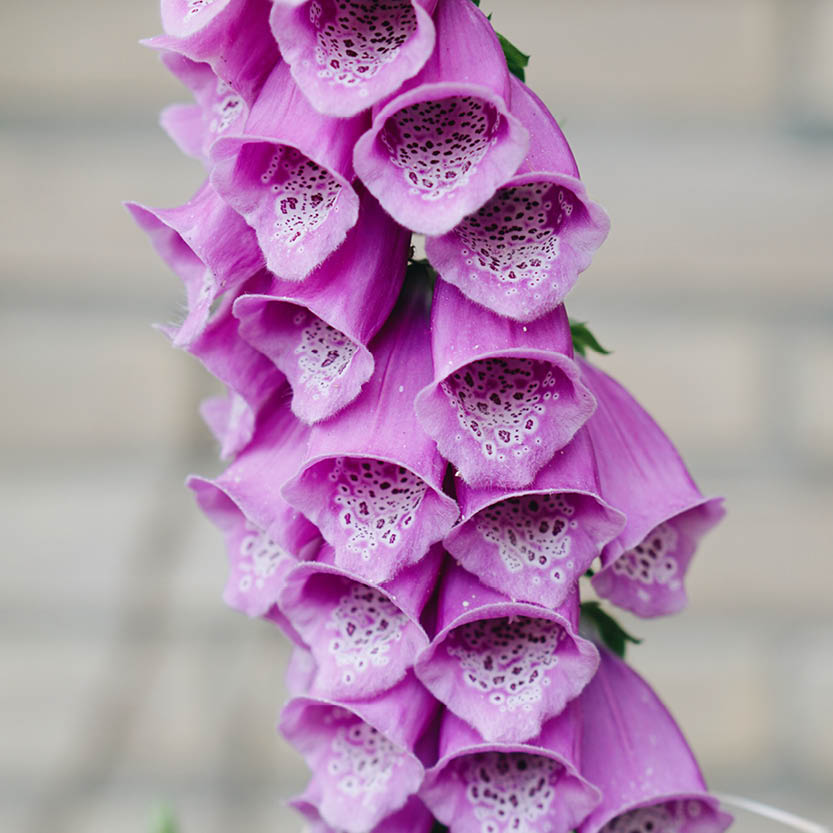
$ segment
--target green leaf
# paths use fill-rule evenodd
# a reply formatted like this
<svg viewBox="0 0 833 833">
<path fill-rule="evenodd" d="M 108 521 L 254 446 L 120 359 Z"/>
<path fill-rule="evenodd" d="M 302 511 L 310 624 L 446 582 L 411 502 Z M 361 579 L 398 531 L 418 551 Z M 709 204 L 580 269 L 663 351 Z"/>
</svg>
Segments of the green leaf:
<svg viewBox="0 0 833 833">
<path fill-rule="evenodd" d="M 432 833 L 449 833 L 448 828 L 440 823 L 435 821 L 434 828 L 433 826 Z"/>
<path fill-rule="evenodd" d="M 596 631 L 603 644 L 619 657 L 624 658 L 628 641 L 634 644 L 641 644 L 642 640 L 634 637 L 625 631 L 613 617 L 602 609 L 599 601 L 589 601 L 581 604 L 581 616 L 583 624 L 589 623 L 592 629 Z"/>
<path fill-rule="evenodd" d="M 509 71 L 522 81 L 525 81 L 525 70 L 530 60 L 530 56 L 524 53 L 500 33 L 496 33 L 504 53 Z"/>
<path fill-rule="evenodd" d="M 608 355 L 612 352 L 603 347 L 589 329 L 586 322 L 575 322 L 570 319 L 570 326 L 574 351 L 585 358 L 589 349 L 600 354 Z"/>
</svg>

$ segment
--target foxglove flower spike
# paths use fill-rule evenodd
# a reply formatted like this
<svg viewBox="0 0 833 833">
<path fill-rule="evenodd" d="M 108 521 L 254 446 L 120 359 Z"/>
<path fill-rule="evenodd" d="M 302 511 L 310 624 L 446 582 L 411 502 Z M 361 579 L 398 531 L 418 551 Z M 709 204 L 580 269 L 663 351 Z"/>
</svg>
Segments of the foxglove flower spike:
<svg viewBox="0 0 833 833">
<path fill-rule="evenodd" d="M 372 128 L 357 142 L 354 159 L 357 174 L 389 213 L 402 224 L 420 233 L 439 235 L 451 230 L 462 218 L 481 207 L 517 169 L 528 150 L 528 132 L 509 111 L 510 90 L 509 76 L 500 44 L 486 17 L 468 0 L 439 0 L 434 17 L 437 33 L 436 48 L 420 73 L 405 83 L 392 98 L 374 107 Z"/>
</svg>

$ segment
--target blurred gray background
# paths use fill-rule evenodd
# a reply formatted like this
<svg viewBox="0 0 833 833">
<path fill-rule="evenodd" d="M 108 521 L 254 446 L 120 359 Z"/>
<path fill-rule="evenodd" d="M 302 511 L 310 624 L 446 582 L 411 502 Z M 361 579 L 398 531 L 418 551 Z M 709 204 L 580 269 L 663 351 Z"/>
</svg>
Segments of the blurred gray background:
<svg viewBox="0 0 833 833">
<path fill-rule="evenodd" d="M 159 108 L 188 95 L 136 41 L 160 29 L 154 0 L 127 2 L 1 0 L 0 7 L 0 294 L 2 517 L 0 741 L 0 830 L 25 833 L 146 832 L 156 802 L 174 805 L 183 833 L 294 832 L 301 827 L 282 802 L 304 784 L 304 768 L 272 728 L 283 693 L 286 642 L 270 627 L 225 610 L 220 600 L 225 568 L 222 542 L 182 485 L 186 472 L 219 472 L 212 444 L 196 415 L 197 402 L 215 387 L 191 358 L 171 350 L 149 323 L 175 318 L 183 304 L 180 287 L 118 204 L 123 198 L 170 206 L 185 201 L 203 177 L 198 164 L 182 157 L 155 124 Z M 602 364 L 632 389 L 679 444 L 705 491 L 727 495 L 729 517 L 705 544 L 690 573 L 690 610 L 672 620 L 626 623 L 645 643 L 630 654 L 679 717 L 715 790 L 751 796 L 833 825 L 833 548 L 833 1 L 810 0 L 483 0 L 497 27 L 533 56 L 528 78 L 562 122 L 592 194 L 611 214 L 613 232 L 568 304 L 615 353 Z M 744 833 L 782 829 L 748 820 L 736 828 Z"/>
</svg>

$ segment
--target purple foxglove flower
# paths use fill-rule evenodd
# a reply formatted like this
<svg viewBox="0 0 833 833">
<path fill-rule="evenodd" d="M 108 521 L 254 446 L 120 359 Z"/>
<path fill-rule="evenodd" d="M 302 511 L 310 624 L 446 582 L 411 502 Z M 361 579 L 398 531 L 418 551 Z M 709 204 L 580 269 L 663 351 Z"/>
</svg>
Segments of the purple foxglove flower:
<svg viewBox="0 0 833 833">
<path fill-rule="evenodd" d="M 268 16 L 271 8 L 269 0 L 162 0 L 162 23 L 166 34 L 145 40 L 144 44 L 158 50 L 177 54 L 196 62 L 208 64 L 218 78 L 225 82 L 251 106 L 266 77 L 279 58 L 278 48 L 268 28 Z"/>
<path fill-rule="evenodd" d="M 600 801 L 599 791 L 584 779 L 578 769 L 580 717 L 573 703 L 558 716 L 545 724 L 540 735 L 526 743 L 491 743 L 485 741 L 463 721 L 450 712 L 445 713 L 440 733 L 440 761 L 427 772 L 420 796 L 440 821 L 448 826 L 453 833 L 569 833 Z"/>
<path fill-rule="evenodd" d="M 530 151 L 515 176 L 504 183 L 480 209 L 469 215 L 445 235 L 426 239 L 426 251 L 433 268 L 472 300 L 504 316 L 520 321 L 531 321 L 559 306 L 609 232 L 609 219 L 602 208 L 588 199 L 572 153 L 560 128 L 542 101 L 513 75 L 512 112 L 530 132 Z"/>
<path fill-rule="evenodd" d="M 388 318 L 401 288 L 407 263 L 410 233 L 394 222 L 365 189 L 359 187 L 361 206 L 358 220 L 343 244 L 301 283 L 275 279 L 266 294 L 242 296 L 235 305 L 234 313 L 240 321 L 240 335 L 271 360 L 285 374 L 293 389 L 292 408 L 298 418 L 310 424 L 331 416 L 353 400 L 373 373 L 374 361 L 367 344 Z"/>
<path fill-rule="evenodd" d="M 255 415 L 244 398 L 233 391 L 228 391 L 224 394 L 207 398 L 200 403 L 199 410 L 200 415 L 220 447 L 220 460 L 230 460 L 249 443 L 254 432 Z"/>
<path fill-rule="evenodd" d="M 218 77 L 209 64 L 193 61 L 175 52 L 163 52 L 162 59 L 171 72 L 181 80 L 194 94 L 195 103 L 170 105 L 163 110 L 159 120 L 162 126 L 177 145 L 185 154 L 208 163 L 211 145 L 222 134 L 242 132 L 250 107 L 243 97 L 225 81 Z"/>
<path fill-rule="evenodd" d="M 350 0 L 340 3 L 329 0 L 274 0 L 270 23 L 283 57 L 291 66 L 294 78 L 316 109 L 323 113 L 342 117 L 354 115 L 374 105 L 382 98 L 396 91 L 404 81 L 419 72 L 434 48 L 435 33 L 431 15 L 437 0 Z"/>
<path fill-rule="evenodd" d="M 436 48 L 419 75 L 405 82 L 401 90 L 391 99 L 374 107 L 372 128 L 357 142 L 354 158 L 356 172 L 388 212 L 403 225 L 421 233 L 436 235 L 447 233 L 467 215 L 481 207 L 516 170 L 526 154 L 529 140 L 527 131 L 509 111 L 508 104 L 511 91 L 505 57 L 489 21 L 470 0 L 439 0 L 434 18 L 437 32 Z"/>
<path fill-rule="evenodd" d="M 404 807 L 409 797 L 418 791 L 424 776 L 424 765 L 414 750 L 435 716 L 436 702 L 410 673 L 394 688 L 372 699 L 344 704 L 320 698 L 316 694 L 292 699 L 284 709 L 280 722 L 280 730 L 306 760 L 312 772 L 312 778 L 305 796 L 330 827 L 350 833 L 367 833 L 387 817 Z"/>
<path fill-rule="evenodd" d="M 185 349 L 201 361 L 207 370 L 227 386 L 233 395 L 226 406 L 213 400 L 206 411 L 207 420 L 215 433 L 222 430 L 222 457 L 227 458 L 242 450 L 251 439 L 257 418 L 272 398 L 285 384 L 285 379 L 273 363 L 238 336 L 238 320 L 231 314 L 234 297 L 227 294 L 203 331 Z M 270 277 L 265 273 L 261 273 L 245 283 L 242 290 L 261 291 Z M 176 329 L 162 327 L 163 332 L 173 339 L 176 335 Z"/>
<path fill-rule="evenodd" d="M 152 244 L 164 261 L 185 283 L 188 311 L 186 317 L 172 337 L 174 346 L 181 347 L 191 344 L 205 329 L 212 305 L 224 293 L 235 290 L 264 266 L 263 257 L 254 234 L 238 214 L 227 206 L 207 181 L 186 204 L 172 209 L 153 209 L 133 203 L 125 203 L 136 222 L 149 236 Z"/>
<path fill-rule="evenodd" d="M 461 510 L 461 520 L 444 541 L 446 548 L 465 568 L 476 575 L 486 584 L 516 599 L 555 608 L 563 604 L 571 594 L 575 583 L 607 544 L 621 531 L 626 521 L 622 513 L 608 505 L 600 496 L 595 459 L 587 430 L 583 429 L 538 474 L 532 484 L 522 490 L 510 491 L 496 487 L 473 488 L 457 481 L 457 497 Z"/>
<path fill-rule="evenodd" d="M 314 556 L 322 540 L 315 526 L 286 503 L 279 495 L 280 486 L 294 473 L 301 461 L 306 444 L 307 430 L 295 420 L 285 403 L 277 403 L 265 414 L 251 443 L 222 475 L 213 481 L 194 476 L 187 480 L 205 514 L 224 532 L 229 559 L 229 573 L 223 599 L 229 606 L 253 617 L 265 616 L 277 602 L 288 572 L 299 560 Z"/>
<path fill-rule="evenodd" d="M 458 289 L 438 279 L 432 309 L 432 348 L 435 379 L 419 393 L 414 406 L 421 426 L 436 440 L 440 453 L 456 466 L 462 479 L 471 485 L 518 487 L 530 484 L 538 471 L 550 461 L 557 450 L 565 446 L 593 412 L 595 404 L 572 357 L 572 343 L 567 314 L 561 306 L 547 316 L 525 325 L 503 318 L 467 300 Z"/>
<path fill-rule="evenodd" d="M 302 280 L 342 243 L 358 217 L 359 198 L 350 184 L 354 176 L 351 159 L 353 145 L 366 125 L 365 117 L 343 120 L 318 114 L 309 104 L 291 77 L 288 65 L 281 61 L 269 76 L 249 115 L 243 135 L 218 139 L 212 146 L 212 183 L 220 194 L 254 229 L 270 270 L 286 280 Z"/>
<path fill-rule="evenodd" d="M 335 548 L 335 564 L 375 584 L 393 578 L 401 568 L 420 560 L 433 544 L 445 537 L 458 517 L 457 504 L 441 491 L 446 465 L 430 438 L 420 430 L 413 413 L 414 396 L 431 376 L 428 328 L 420 295 L 406 295 L 372 345 L 377 370 L 354 402 L 326 423 L 314 425 L 310 434 L 310 457 L 302 472 L 284 487 L 284 497 L 319 527 L 325 539 Z"/>
<path fill-rule="evenodd" d="M 287 577 L 280 599 L 280 607 L 310 649 L 317 662 L 316 691 L 332 700 L 368 699 L 396 685 L 413 665 L 417 654 L 428 645 L 429 639 L 420 622 L 422 611 L 433 590 L 442 557 L 442 549 L 437 546 L 421 561 L 402 570 L 394 579 L 381 585 L 367 584 L 335 565 L 333 548 L 326 544 L 319 552 L 316 560 L 297 565 Z"/>
<path fill-rule="evenodd" d="M 431 833 L 434 823 L 434 819 L 423 803 L 415 796 L 411 796 L 403 808 L 384 818 L 369 833 Z M 303 795 L 288 802 L 296 810 L 308 821 L 307 833 L 346 833 L 344 826 L 332 827 L 323 820 L 317 808 L 321 801 L 321 795 L 310 790 Z"/>
<path fill-rule="evenodd" d="M 649 617 L 679 612 L 686 604 L 684 576 L 700 538 L 721 520 L 725 513 L 721 498 L 707 499 L 701 494 L 672 443 L 650 416 L 620 384 L 588 363 L 581 361 L 583 378 L 598 400 L 599 408 L 587 426 L 596 452 L 602 496 L 628 516 L 625 528 L 602 552 L 603 569 L 593 577 L 593 587 L 599 595 L 641 616 Z"/>
<path fill-rule="evenodd" d="M 583 693 L 580 701 L 584 711 L 584 726 L 582 742 L 582 773 L 603 792 L 603 799 L 579 828 L 579 833 L 721 833 L 731 824 L 732 817 L 720 811 L 716 799 L 709 795 L 696 761 L 676 723 L 648 684 L 624 663 L 605 649 L 601 649 L 601 663 L 597 674 Z"/>
<path fill-rule="evenodd" d="M 561 712 L 568 701 L 577 697 L 594 673 L 598 664 L 598 652 L 593 644 L 577 635 L 579 608 L 577 588 L 565 604 L 555 611 L 533 605 L 514 602 L 504 595 L 485 586 L 474 575 L 449 561 L 440 586 L 438 604 L 438 631 L 429 648 L 419 656 L 415 668 L 417 676 L 430 692 L 458 716 L 473 726 L 486 741 L 523 742 L 539 734 L 543 723 Z"/>
</svg>

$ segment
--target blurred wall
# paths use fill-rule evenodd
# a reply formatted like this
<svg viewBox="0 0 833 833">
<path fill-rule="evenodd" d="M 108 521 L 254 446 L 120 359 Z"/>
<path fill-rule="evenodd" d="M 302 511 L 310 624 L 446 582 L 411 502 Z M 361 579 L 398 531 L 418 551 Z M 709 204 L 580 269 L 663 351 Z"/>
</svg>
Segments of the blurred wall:
<svg viewBox="0 0 833 833">
<path fill-rule="evenodd" d="M 220 604 L 225 560 L 221 539 L 198 514 L 181 482 L 186 472 L 219 470 L 195 405 L 214 386 L 190 358 L 172 351 L 148 323 L 175 318 L 183 304 L 180 289 L 118 204 L 123 198 L 170 206 L 185 200 L 201 180 L 199 165 L 182 157 L 155 125 L 159 108 L 187 95 L 137 39 L 159 30 L 156 4 L 4 0 L 0 8 L 0 228 L 2 391 L 0 445 L 4 543 L 0 773 L 0 829 L 40 833 L 146 830 L 153 801 L 174 803 L 186 832 L 297 830 L 282 801 L 303 785 L 302 766 L 273 730 L 287 646 L 269 627 L 244 621 Z M 569 301 L 572 316 L 588 322 L 613 355 L 603 361 L 647 406 L 679 444 L 705 491 L 727 495 L 729 517 L 703 546 L 690 574 L 690 609 L 668 621 L 626 621 L 645 642 L 630 655 L 678 715 L 715 789 L 754 796 L 833 824 L 829 793 L 833 780 L 833 614 L 830 601 L 833 485 L 833 273 L 828 252 L 833 210 L 833 1 L 822 0 L 483 0 L 497 27 L 533 57 L 528 78 L 563 124 L 591 194 L 611 213 L 612 233 Z M 751 821 L 741 831 L 775 830 Z"/>
</svg>

